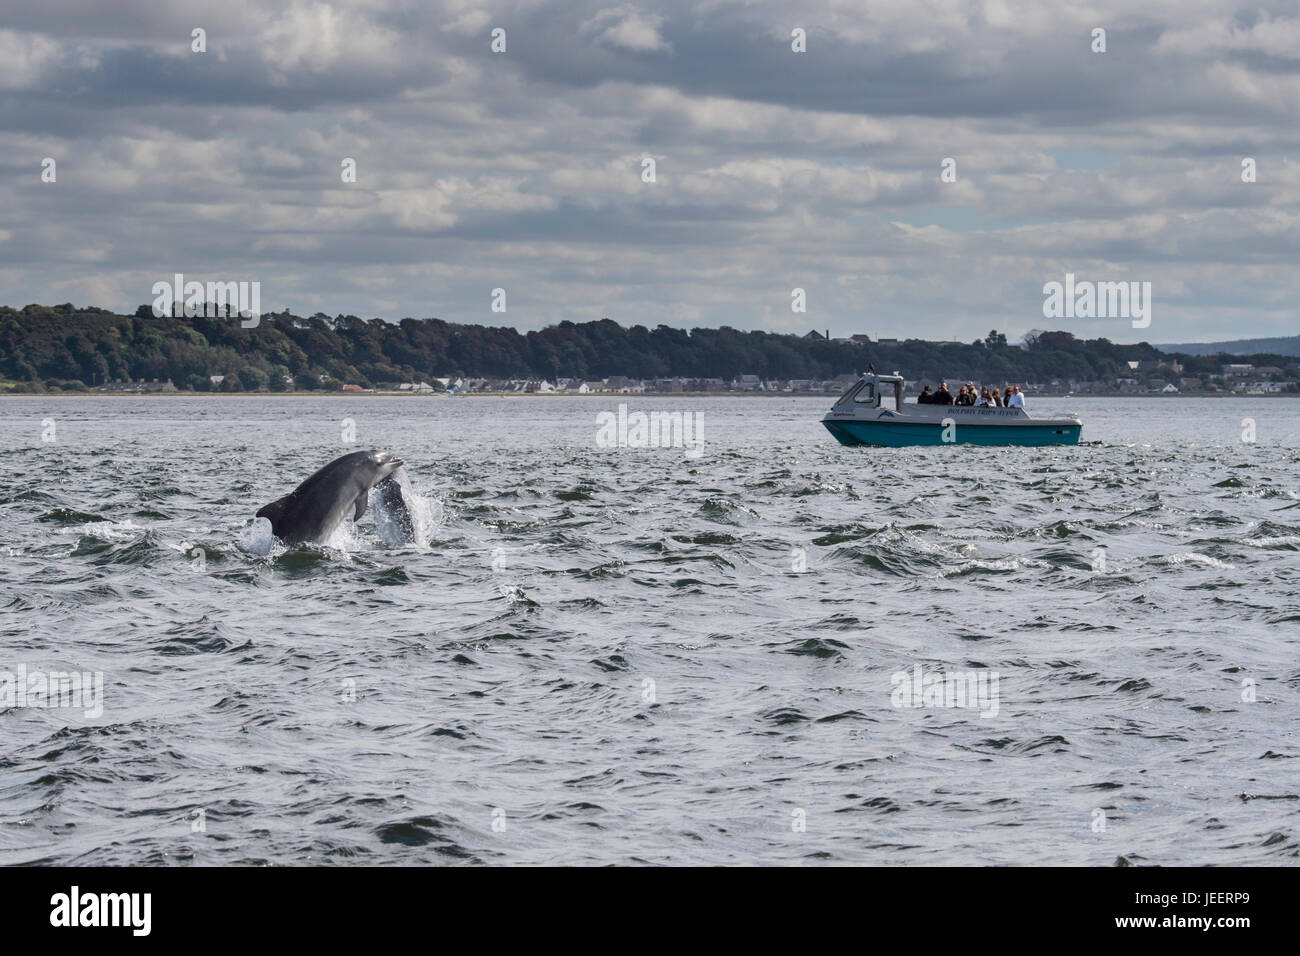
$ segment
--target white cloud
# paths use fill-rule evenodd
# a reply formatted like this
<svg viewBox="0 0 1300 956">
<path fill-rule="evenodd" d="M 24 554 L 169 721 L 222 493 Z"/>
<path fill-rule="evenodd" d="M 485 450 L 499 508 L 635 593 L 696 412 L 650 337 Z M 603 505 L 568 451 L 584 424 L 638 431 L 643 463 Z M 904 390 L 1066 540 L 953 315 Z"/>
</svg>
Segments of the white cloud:
<svg viewBox="0 0 1300 956">
<path fill-rule="evenodd" d="M 1280 58 L 1292 60 L 1300 59 L 1300 18 L 1271 18 L 1265 13 L 1258 22 L 1247 28 L 1224 20 L 1188 24 L 1163 31 L 1153 51 L 1163 54 L 1201 55 L 1229 52 L 1257 52 Z"/>
<path fill-rule="evenodd" d="M 491 15 L 484 10 L 474 9 L 465 12 L 455 19 L 442 27 L 443 31 L 469 36 L 476 35 L 485 32 L 491 21 Z"/>
<path fill-rule="evenodd" d="M 599 43 L 638 53 L 670 52 L 672 47 L 660 36 L 664 18 L 656 14 L 647 14 L 631 6 L 625 5 L 619 7 L 602 9 L 581 25 L 580 32 L 585 35 L 593 35 Z"/>
<path fill-rule="evenodd" d="M 286 9 L 281 10 L 269 21 L 259 35 L 260 52 L 264 61 L 283 76 L 298 68 L 318 73 L 346 64 L 381 67 L 391 63 L 399 48 L 400 38 L 396 32 L 371 21 L 354 9 L 335 7 L 327 3 L 296 1 Z"/>
<path fill-rule="evenodd" d="M 57 41 L 43 35 L 18 33 L 11 30 L 0 30 L 0 89 L 18 90 L 36 86 L 47 69 L 55 63 L 60 53 L 60 47 Z"/>
</svg>

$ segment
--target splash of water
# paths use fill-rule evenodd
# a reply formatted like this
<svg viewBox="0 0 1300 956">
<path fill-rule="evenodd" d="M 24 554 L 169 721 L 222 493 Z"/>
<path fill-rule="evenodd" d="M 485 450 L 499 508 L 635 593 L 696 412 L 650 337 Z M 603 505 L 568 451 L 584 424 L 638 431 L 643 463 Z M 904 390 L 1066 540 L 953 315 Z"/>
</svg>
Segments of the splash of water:
<svg viewBox="0 0 1300 956">
<path fill-rule="evenodd" d="M 285 548 L 282 541 L 273 534 L 271 522 L 266 517 L 256 517 L 242 529 L 239 542 L 241 548 L 247 552 L 260 557 L 272 557 L 283 552 Z"/>
<path fill-rule="evenodd" d="M 443 520 L 443 505 L 437 497 L 420 495 L 414 488 L 404 467 L 394 472 L 392 477 L 399 487 L 409 515 L 409 520 L 389 507 L 378 487 L 370 489 L 369 506 L 372 513 L 377 534 L 385 544 L 393 547 L 414 546 L 420 549 L 427 549 L 433 533 Z"/>
</svg>

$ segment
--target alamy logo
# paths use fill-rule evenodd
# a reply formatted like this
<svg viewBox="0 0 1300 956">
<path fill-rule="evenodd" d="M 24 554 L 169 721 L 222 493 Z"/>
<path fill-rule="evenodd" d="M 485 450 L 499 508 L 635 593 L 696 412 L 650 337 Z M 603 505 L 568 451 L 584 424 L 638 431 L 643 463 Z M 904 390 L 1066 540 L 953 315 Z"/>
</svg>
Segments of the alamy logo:
<svg viewBox="0 0 1300 956">
<path fill-rule="evenodd" d="M 74 885 L 69 893 L 54 894 L 51 898 L 50 924 L 55 927 L 131 927 L 135 936 L 148 936 L 151 931 L 151 893 L 81 893 L 78 886 Z"/>
<path fill-rule="evenodd" d="M 1152 310 L 1152 282 L 1094 282 L 1086 280 L 1076 281 L 1074 273 L 1066 273 L 1064 283 L 1050 281 L 1043 286 L 1044 301 L 1043 314 L 1045 318 L 1132 318 L 1132 328 L 1146 328 L 1151 324 Z"/>
<path fill-rule="evenodd" d="M 703 412 L 628 412 L 627 404 L 620 404 L 617 413 L 607 411 L 599 413 L 596 420 L 598 428 L 596 439 L 598 447 L 639 448 L 683 448 L 687 458 L 696 458 L 701 454 L 703 446 Z"/>
<path fill-rule="evenodd" d="M 154 296 L 152 311 L 155 317 L 181 317 L 176 313 L 177 305 L 181 306 L 180 312 L 184 317 L 193 318 L 201 313 L 210 318 L 224 317 L 228 306 L 240 316 L 242 328 L 254 328 L 260 324 L 260 281 L 232 281 L 203 283 L 196 281 L 186 282 L 183 274 L 174 274 L 173 282 L 160 281 L 153 284 L 151 291 Z"/>
<path fill-rule="evenodd" d="M 895 708 L 978 708 L 980 717 L 996 717 L 999 710 L 999 672 L 982 669 L 960 672 L 925 672 L 920 664 L 916 664 L 910 674 L 905 671 L 895 672 L 890 679 L 893 686 L 891 702 Z"/>
<path fill-rule="evenodd" d="M 16 672 L 0 671 L 0 708 L 14 707 L 21 708 L 82 708 L 84 717 L 95 720 L 103 714 L 103 672 L 62 672 L 28 671 L 26 664 L 19 664 Z"/>
</svg>

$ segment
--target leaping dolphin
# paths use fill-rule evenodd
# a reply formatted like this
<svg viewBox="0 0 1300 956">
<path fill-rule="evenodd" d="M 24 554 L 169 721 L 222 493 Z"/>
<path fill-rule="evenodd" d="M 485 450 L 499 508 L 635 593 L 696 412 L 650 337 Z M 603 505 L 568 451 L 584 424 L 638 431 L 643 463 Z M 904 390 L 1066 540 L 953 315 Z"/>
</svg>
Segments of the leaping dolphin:
<svg viewBox="0 0 1300 956">
<path fill-rule="evenodd" d="M 269 519 L 275 537 L 290 547 L 303 542 L 320 543 L 326 541 L 351 510 L 354 520 L 359 520 L 365 513 L 370 489 L 404 464 L 403 460 L 390 454 L 371 450 L 351 453 L 329 463 L 300 484 L 293 492 L 261 508 L 255 516 Z"/>
</svg>

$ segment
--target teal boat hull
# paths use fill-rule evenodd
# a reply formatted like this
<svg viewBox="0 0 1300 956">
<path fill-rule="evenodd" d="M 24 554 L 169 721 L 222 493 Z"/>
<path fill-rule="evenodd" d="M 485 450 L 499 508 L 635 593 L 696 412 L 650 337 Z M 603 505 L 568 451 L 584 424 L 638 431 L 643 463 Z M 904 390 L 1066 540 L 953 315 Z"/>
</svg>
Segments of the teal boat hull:
<svg viewBox="0 0 1300 956">
<path fill-rule="evenodd" d="M 1082 426 L 1075 424 L 1011 425 L 958 424 L 953 431 L 953 441 L 943 441 L 944 427 L 942 423 L 914 422 L 886 422 L 841 419 L 822 422 L 841 445 L 852 446 L 865 445 L 887 447 L 902 447 L 936 445 L 965 444 L 985 446 L 1033 446 L 1078 445 Z"/>
</svg>

